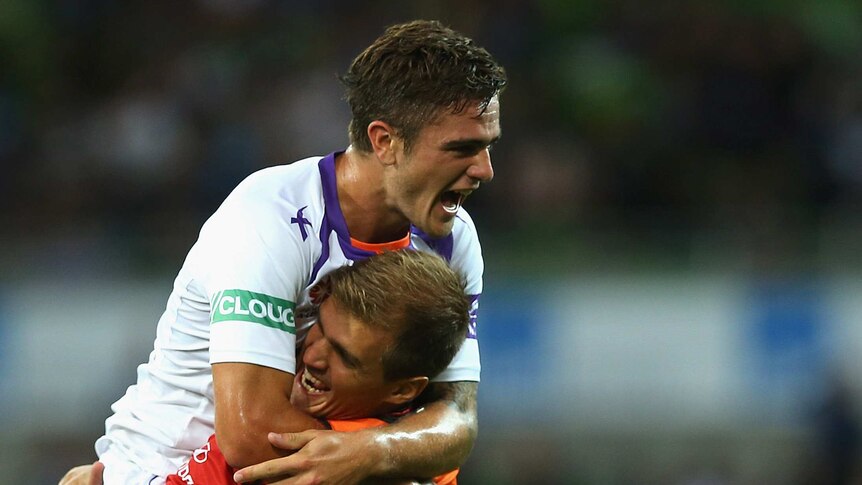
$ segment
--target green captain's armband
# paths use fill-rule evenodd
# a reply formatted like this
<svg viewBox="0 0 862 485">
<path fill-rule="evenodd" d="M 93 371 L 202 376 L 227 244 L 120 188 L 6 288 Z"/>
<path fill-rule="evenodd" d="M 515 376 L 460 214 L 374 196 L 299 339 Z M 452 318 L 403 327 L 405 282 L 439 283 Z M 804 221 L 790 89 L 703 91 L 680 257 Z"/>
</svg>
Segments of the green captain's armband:
<svg viewBox="0 0 862 485">
<path fill-rule="evenodd" d="M 243 321 L 255 323 L 294 334 L 296 333 L 294 315 L 295 303 L 282 299 L 260 293 L 236 289 L 222 291 L 217 294 L 212 303 L 212 323 L 227 321 Z"/>
</svg>

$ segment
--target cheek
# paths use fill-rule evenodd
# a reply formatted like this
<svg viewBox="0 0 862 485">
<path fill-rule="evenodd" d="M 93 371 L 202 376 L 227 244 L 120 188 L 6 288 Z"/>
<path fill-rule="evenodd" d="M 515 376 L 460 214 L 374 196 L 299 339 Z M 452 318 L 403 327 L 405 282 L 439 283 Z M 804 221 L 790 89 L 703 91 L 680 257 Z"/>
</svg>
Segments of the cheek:
<svg viewBox="0 0 862 485">
<path fill-rule="evenodd" d="M 412 159 L 402 172 L 400 182 L 403 187 L 414 192 L 419 192 L 424 190 L 428 190 L 439 184 L 441 180 L 445 179 L 450 176 L 452 171 L 446 168 L 451 166 L 448 160 L 433 159 L 427 156 L 423 156 L 419 158 Z"/>
<path fill-rule="evenodd" d="M 332 374 L 333 386 L 338 383 L 338 395 L 343 398 L 355 399 L 366 395 L 373 390 L 372 383 L 369 382 L 360 375 L 348 370 L 341 372 Z"/>
<path fill-rule="evenodd" d="M 333 388 L 336 388 L 340 391 L 348 390 L 356 386 L 357 379 L 354 376 L 352 371 L 343 367 L 337 362 L 330 362 L 329 373 Z"/>
<path fill-rule="evenodd" d="M 397 182 L 397 190 L 404 196 L 411 198 L 415 197 L 422 189 L 426 182 L 423 182 L 422 177 L 417 176 L 417 174 L 409 170 L 407 173 L 402 173 Z"/>
</svg>

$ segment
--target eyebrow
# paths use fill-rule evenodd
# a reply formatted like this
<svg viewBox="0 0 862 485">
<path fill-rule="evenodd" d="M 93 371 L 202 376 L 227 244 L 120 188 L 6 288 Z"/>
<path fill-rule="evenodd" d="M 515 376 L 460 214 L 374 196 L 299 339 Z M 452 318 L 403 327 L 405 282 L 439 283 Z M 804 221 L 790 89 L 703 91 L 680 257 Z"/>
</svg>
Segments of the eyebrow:
<svg viewBox="0 0 862 485">
<path fill-rule="evenodd" d="M 494 144 L 501 138 L 501 134 L 488 141 L 484 139 L 469 139 L 455 140 L 444 143 L 441 147 L 445 150 L 455 151 L 466 150 L 478 150 Z"/>
<path fill-rule="evenodd" d="M 354 355 L 338 342 L 326 336 L 325 327 L 324 328 L 322 316 L 318 315 L 318 320 L 317 325 L 319 325 L 321 332 L 335 351 L 348 367 L 356 369 L 362 369 L 362 363 L 359 358 Z"/>
</svg>

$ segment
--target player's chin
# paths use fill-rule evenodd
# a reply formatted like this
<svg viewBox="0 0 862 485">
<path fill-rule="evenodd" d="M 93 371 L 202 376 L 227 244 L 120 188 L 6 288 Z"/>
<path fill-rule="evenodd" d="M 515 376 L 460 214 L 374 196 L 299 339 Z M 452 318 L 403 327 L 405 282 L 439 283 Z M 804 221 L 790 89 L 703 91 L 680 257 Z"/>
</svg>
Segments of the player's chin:
<svg viewBox="0 0 862 485">
<path fill-rule="evenodd" d="M 311 415 L 310 407 L 311 407 L 306 395 L 300 391 L 294 389 L 292 393 L 290 398 L 290 402 L 294 409 L 304 412 Z"/>
<path fill-rule="evenodd" d="M 302 406 L 293 406 L 297 409 L 315 417 L 326 417 L 330 406 L 327 396 L 318 394 L 316 395 L 307 395 L 302 397 L 304 398 L 299 400 L 302 404 Z M 293 403 L 293 398 L 290 399 Z"/>
<path fill-rule="evenodd" d="M 447 237 L 453 230 L 455 215 L 446 213 L 444 214 L 432 214 L 426 221 L 425 225 L 419 227 L 423 232 L 432 238 L 437 239 Z"/>
<path fill-rule="evenodd" d="M 290 398 L 291 405 L 296 409 L 316 417 L 322 416 L 326 409 L 329 401 L 328 396 L 328 392 L 316 393 L 310 393 L 300 385 L 295 385 L 292 390 Z"/>
</svg>

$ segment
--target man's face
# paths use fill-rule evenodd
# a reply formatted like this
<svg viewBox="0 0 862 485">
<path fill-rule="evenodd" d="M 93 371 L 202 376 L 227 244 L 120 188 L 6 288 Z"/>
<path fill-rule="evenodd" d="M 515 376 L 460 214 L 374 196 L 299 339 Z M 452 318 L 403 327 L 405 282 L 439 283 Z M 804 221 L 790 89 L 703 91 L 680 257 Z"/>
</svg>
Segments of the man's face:
<svg viewBox="0 0 862 485">
<path fill-rule="evenodd" d="M 334 298 L 329 297 L 320 306 L 318 323 L 311 327 L 306 337 L 298 364 L 290 399 L 293 406 L 314 416 L 332 419 L 348 419 L 373 416 L 381 413 L 386 406 L 385 400 L 394 385 L 385 381 L 382 360 L 383 353 L 392 339 L 385 330 L 370 327 L 339 309 Z"/>
<path fill-rule="evenodd" d="M 385 181 L 388 197 L 387 202 L 428 235 L 437 238 L 446 236 L 451 232 L 456 213 L 467 196 L 482 183 L 493 179 L 493 170 L 488 147 L 500 137 L 499 113 L 501 109 L 496 95 L 480 116 L 478 101 L 468 104 L 467 108 L 459 114 L 445 113 L 432 123 L 420 130 L 408 154 L 401 143 L 395 151 L 396 161 Z"/>
</svg>

